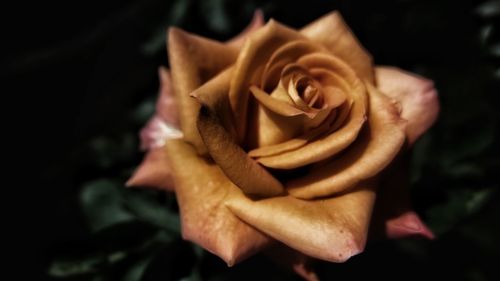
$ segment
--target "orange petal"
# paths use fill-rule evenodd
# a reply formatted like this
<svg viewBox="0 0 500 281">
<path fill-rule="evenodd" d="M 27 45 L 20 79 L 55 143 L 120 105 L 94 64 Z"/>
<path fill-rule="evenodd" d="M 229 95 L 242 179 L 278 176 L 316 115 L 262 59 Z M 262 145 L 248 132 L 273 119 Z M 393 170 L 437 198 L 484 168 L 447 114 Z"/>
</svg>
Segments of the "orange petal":
<svg viewBox="0 0 500 281">
<path fill-rule="evenodd" d="M 208 108 L 202 106 L 198 120 L 198 128 L 205 144 L 210 154 L 214 160 L 219 166 L 227 177 L 239 187 L 246 194 L 266 197 L 279 195 L 285 192 L 283 185 L 265 169 L 247 155 L 243 149 L 234 142 L 234 140 L 223 127 L 215 112 L 211 112 Z"/>
<path fill-rule="evenodd" d="M 352 256 L 361 252 L 364 248 L 375 195 L 373 182 L 365 182 L 352 192 L 344 195 L 332 198 L 308 201 L 289 196 L 271 198 L 253 201 L 244 197 L 233 198 L 227 201 L 228 207 L 241 219 L 279 241 L 304 254 L 313 257 L 333 262 L 343 262 Z"/>
<path fill-rule="evenodd" d="M 167 123 L 172 125 L 177 128 L 179 127 L 179 119 L 176 101 L 175 96 L 173 92 L 170 72 L 164 67 L 159 67 L 158 72 L 160 82 L 160 86 L 159 95 L 156 105 L 156 113 Z"/>
<path fill-rule="evenodd" d="M 300 33 L 313 40 L 322 44 L 336 56 L 347 62 L 356 72 L 361 79 L 367 80 L 373 83 L 374 79 L 372 58 L 370 54 L 364 49 L 343 19 L 339 12 L 335 11 L 324 16 L 301 29 Z"/>
<path fill-rule="evenodd" d="M 388 238 L 394 238 L 394 239 L 407 237 L 420 236 L 424 237 L 431 240 L 435 238 L 434 234 L 431 231 L 414 211 L 408 211 L 403 213 L 396 217 L 386 221 L 386 234 Z"/>
<path fill-rule="evenodd" d="M 164 147 L 160 147 L 152 149 L 147 153 L 145 158 L 138 168 L 136 170 L 133 175 L 126 183 L 126 187 L 149 187 L 162 189 L 170 191 L 174 191 L 174 186 L 171 169 L 167 159 L 167 153 Z"/>
<path fill-rule="evenodd" d="M 198 244 L 207 250 L 219 256 L 230 266 L 257 252 L 271 242 L 270 238 L 240 220 L 230 212 L 224 204 L 228 200 L 244 196 L 241 192 L 222 172 L 213 162 L 198 156 L 192 146 L 180 140 L 169 140 L 166 145 L 176 187 L 176 194 L 180 209 L 183 238 Z"/>
<path fill-rule="evenodd" d="M 337 114 L 332 112 L 326 121 L 318 127 L 314 128 L 303 134 L 295 138 L 290 139 L 284 142 L 273 145 L 259 147 L 248 152 L 249 157 L 263 157 L 275 155 L 291 151 L 299 148 L 305 145 L 312 140 L 329 129 L 331 123 L 337 116 Z"/>
<path fill-rule="evenodd" d="M 380 93 L 371 85 L 367 84 L 369 95 L 370 110 L 368 118 L 368 126 L 365 127 L 355 143 L 347 149 L 346 153 L 337 158 L 332 159 L 329 163 L 321 167 L 317 167 L 305 176 L 289 182 L 287 186 L 289 191 L 293 196 L 301 198 L 313 198 L 331 195 L 335 193 L 342 192 L 354 187 L 359 182 L 368 178 L 375 176 L 394 160 L 405 140 L 405 129 L 406 121 L 400 118 L 396 107 L 387 97 Z"/>
<path fill-rule="evenodd" d="M 249 36 L 239 54 L 235 66 L 235 72 L 231 84 L 229 94 L 230 104 L 235 116 L 235 125 L 238 135 L 238 142 L 242 142 L 246 132 L 249 95 L 249 87 L 252 85 L 257 85 L 260 81 L 265 64 L 277 48 L 290 41 L 304 38 L 298 32 L 278 23 L 271 19 L 266 25 Z"/>
<path fill-rule="evenodd" d="M 225 68 L 236 61 L 237 53 L 237 49 L 212 40 L 193 35 L 176 28 L 170 28 L 168 39 L 168 50 L 172 76 L 172 83 L 176 97 L 178 107 L 181 126 L 186 141 L 194 145 L 199 153 L 206 153 L 206 149 L 196 128 L 196 119 L 200 104 L 190 97 L 191 92 L 196 89 Z"/>
<path fill-rule="evenodd" d="M 284 188 L 281 183 L 246 154 L 241 147 L 234 142 L 235 138 L 229 132 L 227 128 L 233 126 L 230 122 L 230 109 L 227 94 L 230 80 L 233 72 L 231 68 L 224 71 L 195 91 L 193 95 L 202 105 L 198 118 L 197 125 L 201 136 L 211 156 L 230 180 L 243 190 L 246 194 L 250 194 L 258 196 L 273 196 L 284 193 Z"/>
<path fill-rule="evenodd" d="M 280 265 L 289 270 L 293 270 L 306 281 L 320 281 L 317 275 L 312 268 L 310 264 L 313 259 L 305 255 L 282 244 L 279 244 L 266 250 L 265 253 L 275 262 Z"/>
<path fill-rule="evenodd" d="M 242 47 L 247 37 L 264 25 L 264 16 L 262 10 L 258 9 L 254 11 L 254 13 L 253 17 L 250 23 L 242 32 L 226 42 L 226 44 L 232 47 L 238 48 L 238 49 Z"/>
<path fill-rule="evenodd" d="M 349 111 L 348 117 L 344 124 L 334 124 L 336 132 L 329 132 L 324 136 L 303 146 L 298 149 L 275 155 L 258 158 L 257 161 L 266 167 L 282 169 L 290 169 L 303 166 L 329 158 L 340 152 L 352 143 L 357 137 L 366 119 L 367 100 L 365 88 L 360 80 L 356 76 L 352 69 L 339 59 L 331 56 L 318 53 L 314 53 L 302 57 L 299 61 L 300 64 L 304 64 L 308 68 L 324 68 L 342 76 L 350 87 L 346 92 L 350 95 L 349 99 L 353 99 L 352 110 L 349 103 L 344 103 Z M 341 129 L 336 130 L 339 125 Z M 339 116 L 344 117 L 340 113 Z"/>
<path fill-rule="evenodd" d="M 335 11 L 320 18 L 301 29 L 300 33 L 313 40 L 322 44 L 336 56 L 347 62 L 356 72 L 361 79 L 367 80 L 373 83 L 373 62 L 371 55 L 365 50 L 344 20 L 339 12 Z"/>
<path fill-rule="evenodd" d="M 395 99 L 400 102 L 402 109 L 401 117 L 408 121 L 407 131 L 406 132 L 409 144 L 413 144 L 424 132 L 428 130 L 437 119 L 440 107 L 437 92 L 432 81 L 420 76 L 392 67 L 377 67 L 375 71 L 378 89 L 383 93 L 390 97 Z"/>
</svg>

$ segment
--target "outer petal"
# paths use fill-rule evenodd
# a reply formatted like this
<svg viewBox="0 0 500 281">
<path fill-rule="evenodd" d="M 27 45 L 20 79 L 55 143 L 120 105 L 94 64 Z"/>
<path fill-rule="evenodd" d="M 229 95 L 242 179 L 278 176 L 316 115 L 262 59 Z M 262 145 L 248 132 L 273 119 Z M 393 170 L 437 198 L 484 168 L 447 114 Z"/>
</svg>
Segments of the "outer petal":
<svg viewBox="0 0 500 281">
<path fill-rule="evenodd" d="M 371 231 L 373 236 L 377 237 L 400 238 L 411 236 L 419 236 L 430 239 L 435 238 L 432 232 L 412 209 L 411 206 L 409 190 L 409 158 L 402 154 L 396 161 L 395 160 L 382 176 L 381 183 L 378 192 L 378 196 L 375 204 L 374 215 Z"/>
<path fill-rule="evenodd" d="M 352 256 L 359 253 L 363 250 L 365 243 L 373 205 L 375 198 L 375 193 L 373 189 L 374 183 L 370 182 L 364 182 L 354 191 L 338 197 L 309 201 L 299 199 L 289 196 L 271 198 L 254 201 L 244 197 L 233 198 L 227 201 L 229 208 L 241 219 L 279 241 L 309 256 L 333 262 L 343 262 Z"/>
<path fill-rule="evenodd" d="M 399 113 L 396 108 L 387 97 L 380 93 L 368 83 L 367 88 L 369 92 L 370 111 L 368 118 L 369 126 L 365 127 L 355 143 L 347 148 L 346 153 L 336 158 L 332 159 L 330 163 L 320 167 L 314 167 L 312 172 L 296 180 L 291 181 L 287 186 L 289 191 L 293 196 L 301 198 L 313 198 L 331 195 L 335 193 L 343 192 L 355 186 L 358 182 L 372 177 L 376 175 L 391 163 L 397 155 L 405 140 L 405 121 L 399 117 Z"/>
<path fill-rule="evenodd" d="M 236 60 L 237 53 L 237 49 L 212 40 L 193 35 L 176 28 L 169 28 L 168 45 L 169 58 L 171 69 L 173 86 L 179 108 L 181 128 L 184 134 L 186 141 L 194 145 L 199 153 L 207 153 L 196 127 L 196 119 L 199 108 L 199 104 L 189 96 L 193 91 Z"/>
<path fill-rule="evenodd" d="M 222 258 L 230 266 L 253 254 L 261 249 L 271 241 L 268 237 L 240 220 L 227 209 L 224 204 L 228 200 L 245 197 L 240 190 L 230 182 L 218 167 L 212 162 L 198 156 L 192 146 L 180 140 L 169 140 L 166 145 L 172 167 L 173 175 L 176 188 L 176 195 L 179 202 L 183 237 L 200 245 L 204 248 Z"/>
<path fill-rule="evenodd" d="M 248 36 L 257 30 L 264 25 L 264 16 L 262 10 L 258 9 L 254 11 L 254 14 L 252 20 L 248 26 L 239 34 L 226 42 L 226 44 L 232 46 L 232 47 L 241 48 L 245 42 Z"/>
<path fill-rule="evenodd" d="M 177 107 L 177 103 L 173 91 L 170 72 L 164 67 L 159 67 L 158 71 L 160 83 L 160 87 L 159 96 L 156 105 L 156 113 L 167 123 L 172 125 L 177 128 L 179 127 L 179 119 Z"/>
<path fill-rule="evenodd" d="M 164 189 L 172 192 L 174 188 L 171 169 L 167 159 L 167 153 L 164 147 L 158 147 L 150 150 L 141 164 L 136 170 L 131 178 L 127 181 L 126 186 L 130 187 L 135 186 L 139 187 L 143 186 L 148 187 Z"/>
<path fill-rule="evenodd" d="M 402 107 L 402 118 L 408 120 L 408 124 L 406 132 L 409 144 L 413 144 L 436 120 L 439 112 L 439 104 L 437 92 L 432 81 L 418 75 L 403 71 L 397 68 L 391 67 L 377 67 L 375 71 L 376 75 L 377 88 L 386 95 L 399 101 Z"/>
<path fill-rule="evenodd" d="M 204 142 L 211 156 L 229 179 L 239 187 L 247 194 L 259 196 L 274 196 L 285 193 L 283 185 L 268 172 L 247 155 L 240 146 L 235 143 L 235 140 L 226 129 L 230 124 L 224 125 L 224 121 L 228 121 L 227 116 L 230 114 L 227 94 L 232 73 L 232 69 L 228 69 L 208 82 L 193 93 L 193 96 L 197 98 L 203 105 L 198 117 L 198 128 Z"/>
<path fill-rule="evenodd" d="M 371 55 L 364 49 L 343 19 L 339 12 L 335 11 L 326 15 L 304 27 L 300 32 L 314 41 L 321 43 L 329 49 L 332 53 L 341 58 L 349 64 L 363 80 L 374 82 L 373 65 Z"/>
</svg>

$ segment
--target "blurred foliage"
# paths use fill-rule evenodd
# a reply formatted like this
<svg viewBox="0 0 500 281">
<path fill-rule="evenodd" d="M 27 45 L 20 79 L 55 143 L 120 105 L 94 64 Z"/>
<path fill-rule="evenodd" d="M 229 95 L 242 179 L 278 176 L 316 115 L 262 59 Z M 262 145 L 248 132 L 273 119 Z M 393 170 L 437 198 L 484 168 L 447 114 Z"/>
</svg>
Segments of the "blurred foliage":
<svg viewBox="0 0 500 281">
<path fill-rule="evenodd" d="M 152 113 L 158 85 L 156 68 L 168 64 L 165 51 L 166 27 L 175 25 L 195 33 L 225 41 L 244 27 L 257 7 L 266 15 L 297 28 L 334 9 L 339 9 L 360 40 L 373 55 L 377 64 L 395 65 L 421 74 L 434 80 L 439 91 L 442 109 L 439 122 L 415 145 L 411 170 L 412 198 L 415 207 L 437 234 L 437 240 L 371 241 L 364 253 L 343 264 L 317 263 L 318 274 L 325 280 L 380 278 L 387 280 L 451 279 L 456 280 L 500 280 L 496 261 L 500 256 L 500 206 L 498 197 L 500 162 L 499 144 L 500 100 L 500 46 L 499 35 L 500 5 L 498 1 L 408 0 L 365 1 L 357 0 L 310 0 L 306 2 L 249 0 L 240 1 L 218 0 L 162 0 L 134 1 L 130 0 L 75 6 L 56 16 L 67 24 L 53 25 L 40 20 L 40 34 L 27 32 L 33 26 L 20 24 L 19 38 L 15 41 L 19 43 L 2 63 L 3 71 L 15 75 L 30 92 L 37 92 L 46 86 L 48 95 L 36 96 L 25 107 L 26 112 L 41 112 L 36 119 L 42 126 L 35 126 L 30 133 L 37 136 L 54 136 L 49 140 L 40 139 L 41 155 L 32 159 L 40 172 L 39 185 L 53 186 L 50 190 L 38 191 L 44 205 L 38 210 L 46 226 L 39 229 L 35 245 L 40 251 L 35 269 L 42 271 L 35 280 L 192 280 L 301 280 L 259 255 L 229 269 L 219 259 L 182 239 L 175 196 L 160 191 L 126 189 L 123 185 L 143 156 L 138 150 L 138 131 Z M 34 13 L 27 16 L 37 19 L 51 14 Z M 86 16 L 76 16 L 75 9 L 82 10 Z M 41 102 L 48 105 L 35 111 Z"/>
</svg>

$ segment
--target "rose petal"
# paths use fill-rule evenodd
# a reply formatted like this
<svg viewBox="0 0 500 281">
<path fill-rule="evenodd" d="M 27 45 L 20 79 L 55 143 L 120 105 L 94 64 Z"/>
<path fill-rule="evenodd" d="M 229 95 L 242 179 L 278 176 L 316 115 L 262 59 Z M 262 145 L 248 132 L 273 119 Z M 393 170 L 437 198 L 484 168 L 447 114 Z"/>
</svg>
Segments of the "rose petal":
<svg viewBox="0 0 500 281">
<path fill-rule="evenodd" d="M 364 247 L 375 195 L 373 182 L 365 182 L 354 191 L 338 197 L 309 201 L 298 199 L 292 196 L 276 197 L 253 201 L 244 197 L 232 198 L 226 202 L 232 212 L 244 221 L 292 248 L 312 257 L 334 262 L 343 262 L 352 256 L 361 252 Z"/>
<path fill-rule="evenodd" d="M 248 88 L 252 85 L 257 85 L 260 81 L 264 65 L 277 48 L 288 42 L 305 38 L 296 31 L 278 23 L 271 19 L 266 25 L 249 36 L 239 54 L 235 66 L 235 73 L 230 85 L 229 97 L 231 106 L 235 119 L 235 126 L 237 129 L 239 144 L 243 141 L 245 135 L 247 123 L 247 117 L 249 94 Z"/>
<path fill-rule="evenodd" d="M 406 121 L 400 118 L 396 106 L 385 96 L 377 91 L 374 87 L 367 83 L 367 87 L 369 95 L 370 110 L 368 120 L 368 126 L 366 126 L 356 142 L 352 146 L 348 148 L 345 154 L 339 157 L 334 159 L 329 163 L 321 167 L 318 167 L 305 176 L 289 182 L 287 186 L 290 193 L 294 196 L 300 198 L 313 198 L 331 195 L 335 193 L 342 192 L 354 187 L 359 182 L 376 175 L 392 162 L 399 151 L 405 140 L 405 131 Z"/>
<path fill-rule="evenodd" d="M 343 125 L 340 129 L 334 132 L 330 132 L 323 137 L 297 149 L 280 154 L 258 158 L 257 161 L 266 167 L 284 169 L 290 169 L 299 167 L 326 159 L 335 155 L 351 144 L 357 137 L 366 119 L 367 100 L 365 87 L 350 68 L 343 62 L 337 58 L 319 53 L 315 53 L 301 57 L 299 64 L 303 64 L 308 68 L 318 68 L 332 71 L 342 76 L 351 88 L 345 91 L 351 96 L 349 98 L 353 100 L 352 107 L 349 112 L 348 119 L 345 123 L 334 125 Z"/>
<path fill-rule="evenodd" d="M 280 75 L 284 67 L 288 64 L 296 62 L 297 59 L 306 54 L 314 52 L 326 51 L 318 44 L 314 44 L 310 41 L 297 40 L 285 44 L 277 49 L 272 55 L 267 62 L 263 71 L 261 82 L 260 84 L 262 88 L 268 90 L 268 87 L 274 87 L 278 83 Z"/>
<path fill-rule="evenodd" d="M 301 29 L 300 33 L 314 41 L 321 43 L 335 55 L 345 61 L 355 70 L 359 77 L 374 83 L 373 65 L 371 55 L 364 49 L 343 19 L 339 12 L 335 11 L 324 16 Z"/>
<path fill-rule="evenodd" d="M 436 120 L 439 112 L 439 102 L 436 89 L 435 89 L 432 81 L 420 76 L 392 67 L 377 67 L 375 71 L 378 89 L 386 95 L 399 101 L 402 107 L 402 112 L 401 116 L 408 121 L 407 131 L 406 132 L 409 144 L 413 144 Z"/>
<path fill-rule="evenodd" d="M 227 94 L 230 80 L 233 73 L 232 68 L 221 73 L 198 89 L 193 94 L 202 105 L 198 118 L 197 125 L 201 136 L 211 156 L 227 177 L 247 194 L 258 196 L 274 196 L 285 193 L 283 185 L 268 172 L 247 155 L 240 146 L 235 143 L 235 138 L 227 131 L 228 124 L 224 125 L 224 119 L 227 122 L 230 112 L 228 98 Z"/>
<path fill-rule="evenodd" d="M 152 149 L 147 153 L 145 158 L 138 168 L 136 170 L 133 175 L 126 183 L 126 187 L 146 187 L 157 188 L 172 191 L 174 190 L 174 186 L 173 182 L 171 169 L 167 159 L 167 153 L 164 147 L 161 147 Z"/>
<path fill-rule="evenodd" d="M 297 137 L 278 144 L 267 146 L 260 147 L 252 150 L 248 152 L 248 156 L 256 158 L 259 157 L 263 157 L 275 155 L 283 153 L 297 149 L 305 145 L 312 140 L 329 129 L 329 127 L 333 120 L 337 117 L 337 113 L 332 113 L 325 122 L 318 127 L 308 131 L 304 134 Z"/>
<path fill-rule="evenodd" d="M 224 202 L 233 198 L 244 197 L 240 190 L 230 181 L 214 163 L 198 156 L 192 146 L 180 140 L 169 140 L 166 145 L 167 152 L 171 163 L 176 190 L 176 194 L 180 209 L 183 237 L 198 244 L 207 250 L 219 256 L 230 266 L 257 252 L 271 242 L 270 238 L 240 220 L 225 207 Z"/>
<path fill-rule="evenodd" d="M 414 211 L 408 211 L 399 215 L 399 216 L 386 221 L 386 234 L 388 238 L 396 239 L 415 236 L 420 236 L 431 240 L 435 238 L 434 234 L 431 231 Z"/>
<path fill-rule="evenodd" d="M 159 95 L 156 105 L 156 113 L 167 123 L 172 125 L 177 128 L 179 128 L 179 118 L 177 110 L 177 106 L 175 96 L 173 92 L 170 72 L 164 67 L 159 67 L 158 72 L 160 82 L 160 86 Z"/>
<path fill-rule="evenodd" d="M 264 16 L 262 10 L 258 9 L 257 8 L 254 13 L 253 17 L 249 25 L 239 34 L 227 41 L 226 44 L 232 47 L 241 48 L 245 42 L 248 36 L 249 36 L 254 32 L 264 25 Z"/>
<path fill-rule="evenodd" d="M 181 126 L 186 141 L 194 145 L 199 153 L 206 153 L 206 149 L 196 128 L 196 119 L 199 109 L 199 105 L 195 100 L 190 97 L 191 92 L 203 84 L 226 67 L 235 62 L 238 50 L 234 48 L 215 41 L 191 34 L 176 28 L 170 28 L 168 39 L 168 50 L 172 76 L 172 83 L 177 101 Z"/>
<path fill-rule="evenodd" d="M 278 244 L 266 250 L 265 252 L 273 261 L 282 266 L 286 269 L 294 271 L 306 281 L 319 281 L 319 278 L 310 265 L 312 258 L 305 255 L 282 244 Z"/>
</svg>

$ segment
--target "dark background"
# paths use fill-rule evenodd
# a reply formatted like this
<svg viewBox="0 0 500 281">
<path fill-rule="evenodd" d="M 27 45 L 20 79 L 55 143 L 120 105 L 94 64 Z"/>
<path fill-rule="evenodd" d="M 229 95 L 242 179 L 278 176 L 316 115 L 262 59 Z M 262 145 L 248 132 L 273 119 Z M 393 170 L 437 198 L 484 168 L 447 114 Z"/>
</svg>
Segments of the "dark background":
<svg viewBox="0 0 500 281">
<path fill-rule="evenodd" d="M 347 22 L 378 64 L 395 65 L 421 74 L 434 80 L 439 91 L 442 108 L 440 119 L 433 128 L 415 147 L 411 175 L 413 204 L 438 236 L 435 241 L 411 240 L 369 242 L 366 252 L 342 264 L 317 263 L 318 274 L 326 280 L 377 278 L 388 280 L 499 280 L 497 261 L 500 251 L 500 209 L 498 194 L 500 164 L 499 135 L 500 52 L 499 29 L 500 5 L 498 1 L 428 1 L 406 0 L 362 1 L 291 1 L 167 0 L 123 1 L 101 1 L 22 3 L 4 9 L 2 69 L 5 124 L 4 129 L 5 151 L 15 156 L 4 159 L 14 183 L 5 184 L 7 207 L 6 215 L 12 227 L 5 228 L 16 240 L 5 240 L 6 246 L 14 246 L 13 254 L 3 254 L 10 261 L 17 280 L 27 275 L 34 280 L 298 280 L 296 276 L 278 267 L 259 255 L 229 270 L 219 259 L 180 239 L 175 198 L 156 192 L 123 189 L 123 183 L 143 157 L 138 148 L 137 132 L 152 113 L 158 85 L 157 66 L 168 64 L 165 49 L 165 32 L 168 25 L 176 25 L 195 33 L 222 40 L 230 38 L 247 24 L 255 8 L 262 8 L 267 19 L 272 17 L 293 27 L 299 27 L 334 9 L 339 9 Z M 10 173 L 11 167 L 20 173 Z"/>
</svg>

